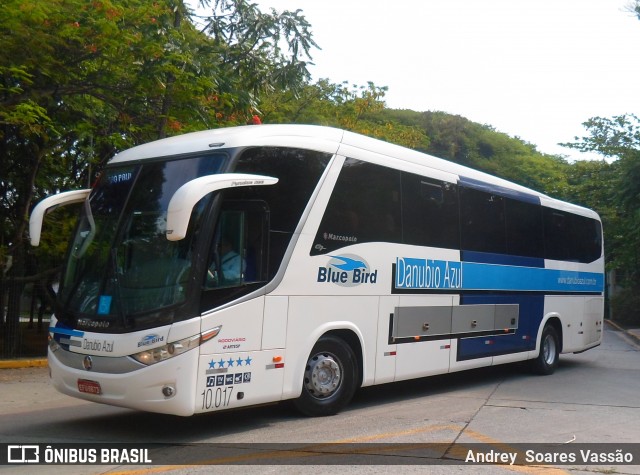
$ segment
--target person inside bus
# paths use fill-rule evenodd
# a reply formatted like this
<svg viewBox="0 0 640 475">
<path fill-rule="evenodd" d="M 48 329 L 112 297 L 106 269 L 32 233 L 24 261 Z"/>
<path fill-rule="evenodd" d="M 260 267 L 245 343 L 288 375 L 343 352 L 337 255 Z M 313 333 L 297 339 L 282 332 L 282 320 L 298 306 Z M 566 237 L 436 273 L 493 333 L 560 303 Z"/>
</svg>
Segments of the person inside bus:
<svg viewBox="0 0 640 475">
<path fill-rule="evenodd" d="M 239 282 L 244 271 L 244 263 L 239 253 L 235 251 L 231 243 L 231 240 L 223 237 L 220 244 L 220 253 L 221 257 L 220 262 L 224 283 L 235 283 Z"/>
<path fill-rule="evenodd" d="M 246 264 L 238 252 L 234 248 L 232 244 L 232 240 L 228 235 L 223 235 L 218 244 L 218 251 L 215 255 L 213 260 L 209 268 L 207 280 L 207 287 L 226 286 L 240 284 L 245 271 Z M 217 267 L 219 261 L 220 272 L 217 272 Z"/>
</svg>

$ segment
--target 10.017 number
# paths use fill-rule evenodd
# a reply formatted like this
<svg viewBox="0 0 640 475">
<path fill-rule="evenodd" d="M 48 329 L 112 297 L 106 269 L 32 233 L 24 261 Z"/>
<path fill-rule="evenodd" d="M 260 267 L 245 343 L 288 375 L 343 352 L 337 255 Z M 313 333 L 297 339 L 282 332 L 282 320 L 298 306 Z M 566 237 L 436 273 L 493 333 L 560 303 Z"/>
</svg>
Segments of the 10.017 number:
<svg viewBox="0 0 640 475">
<path fill-rule="evenodd" d="M 213 407 L 217 408 L 229 406 L 234 387 L 232 386 L 225 386 L 224 388 L 220 387 L 214 388 L 207 388 L 202 393 L 202 410 L 208 410 Z"/>
</svg>

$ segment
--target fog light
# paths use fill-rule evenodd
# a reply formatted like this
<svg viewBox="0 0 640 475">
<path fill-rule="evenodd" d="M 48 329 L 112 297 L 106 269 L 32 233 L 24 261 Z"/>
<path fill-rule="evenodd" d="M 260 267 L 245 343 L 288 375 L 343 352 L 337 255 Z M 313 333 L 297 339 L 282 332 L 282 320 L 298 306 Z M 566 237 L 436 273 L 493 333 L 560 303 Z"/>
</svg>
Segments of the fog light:
<svg viewBox="0 0 640 475">
<path fill-rule="evenodd" d="M 162 388 L 162 392 L 165 397 L 169 398 L 174 396 L 176 391 L 175 392 L 175 388 L 171 386 L 165 386 Z"/>
</svg>

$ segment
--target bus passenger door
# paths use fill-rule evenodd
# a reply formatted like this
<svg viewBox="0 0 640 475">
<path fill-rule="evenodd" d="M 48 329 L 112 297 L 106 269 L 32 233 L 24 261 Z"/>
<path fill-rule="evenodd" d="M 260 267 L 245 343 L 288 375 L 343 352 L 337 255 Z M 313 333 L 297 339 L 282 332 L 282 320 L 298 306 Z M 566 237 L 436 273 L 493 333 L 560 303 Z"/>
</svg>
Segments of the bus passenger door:
<svg viewBox="0 0 640 475">
<path fill-rule="evenodd" d="M 207 348 L 213 353 L 226 353 L 238 350 L 249 351 L 261 350 L 263 344 L 262 337 L 264 302 L 264 297 L 240 300 L 244 296 L 252 293 L 265 285 L 268 279 L 267 273 L 268 225 L 268 208 L 265 202 L 257 200 L 234 200 L 224 202 L 218 219 L 214 236 L 211 243 L 203 285 L 201 305 L 203 315 L 202 326 L 203 332 L 220 325 L 219 336 Z M 233 301 L 242 302 L 232 306 L 224 306 Z"/>
</svg>

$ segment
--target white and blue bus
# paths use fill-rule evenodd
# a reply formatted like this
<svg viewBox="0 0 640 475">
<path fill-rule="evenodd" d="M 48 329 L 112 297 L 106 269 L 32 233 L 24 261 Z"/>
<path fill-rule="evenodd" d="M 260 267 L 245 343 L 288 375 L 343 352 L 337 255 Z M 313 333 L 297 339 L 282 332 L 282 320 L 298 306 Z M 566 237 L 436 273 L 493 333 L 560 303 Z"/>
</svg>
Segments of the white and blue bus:
<svg viewBox="0 0 640 475">
<path fill-rule="evenodd" d="M 45 212 L 66 203 L 84 203 L 69 250 L 50 327 L 48 357 L 53 384 L 60 392 L 87 400 L 152 412 L 187 415 L 291 399 L 305 415 L 329 415 L 346 407 L 357 388 L 492 365 L 528 360 L 539 374 L 553 373 L 561 353 L 583 352 L 602 343 L 604 270 L 602 227 L 596 213 L 475 170 L 405 148 L 333 128 L 293 125 L 263 125 L 212 130 L 164 139 L 124 151 L 111 159 L 93 189 L 64 192 L 41 201 L 31 214 L 31 244 L 38 245 Z"/>
</svg>

